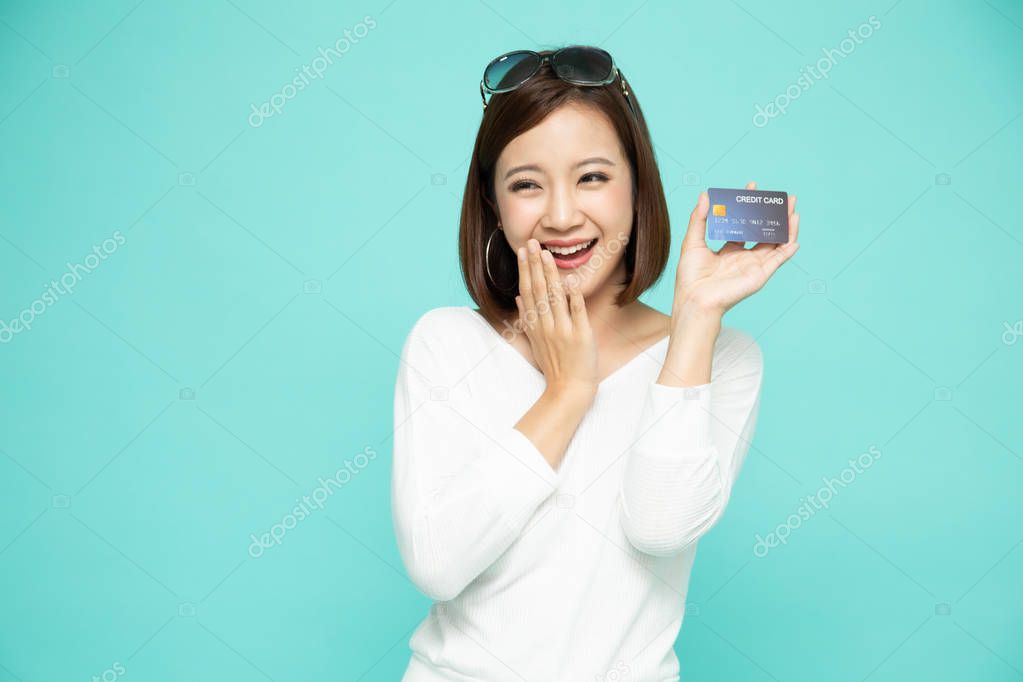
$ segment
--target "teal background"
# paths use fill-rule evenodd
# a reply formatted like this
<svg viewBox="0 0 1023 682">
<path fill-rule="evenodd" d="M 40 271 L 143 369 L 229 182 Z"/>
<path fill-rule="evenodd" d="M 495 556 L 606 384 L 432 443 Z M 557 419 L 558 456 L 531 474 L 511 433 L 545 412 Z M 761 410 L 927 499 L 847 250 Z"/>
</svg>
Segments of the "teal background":
<svg viewBox="0 0 1023 682">
<path fill-rule="evenodd" d="M 1023 419 L 1023 240 L 1018 207 L 1023 141 L 1023 7 L 1017 2 L 702 2 L 492 3 L 192 1 L 3 3 L 0 14 L 3 86 L 0 90 L 0 320 L 13 320 L 67 270 L 118 231 L 126 242 L 0 348 L 3 396 L 0 436 L 0 682 L 116 678 L 155 680 L 399 680 L 409 658 L 408 639 L 430 605 L 406 578 L 394 543 L 389 504 L 393 389 L 402 342 L 417 316 L 436 306 L 469 305 L 455 259 L 461 189 L 481 111 L 478 84 L 484 64 L 502 51 L 582 42 L 603 45 L 615 55 L 648 116 L 674 222 L 674 255 L 668 271 L 643 300 L 669 312 L 679 242 L 699 190 L 754 181 L 799 196 L 801 250 L 761 291 L 729 312 L 724 323 L 754 333 L 765 357 L 765 386 L 756 438 L 724 520 L 701 542 L 677 649 L 685 680 L 1023 680 Z M 265 532 L 326 477 L 368 447 L 378 453 L 350 482 L 257 559 L 249 555 L 250 535 Z M 753 555 L 755 537 L 783 525 L 804 499 L 873 445 L 883 456 L 764 557 Z M 754 126 L 751 117 L 872 14 L 882 26 L 766 126 Z M 249 125 L 250 112 L 368 15 L 377 25 L 261 126 Z"/>
</svg>

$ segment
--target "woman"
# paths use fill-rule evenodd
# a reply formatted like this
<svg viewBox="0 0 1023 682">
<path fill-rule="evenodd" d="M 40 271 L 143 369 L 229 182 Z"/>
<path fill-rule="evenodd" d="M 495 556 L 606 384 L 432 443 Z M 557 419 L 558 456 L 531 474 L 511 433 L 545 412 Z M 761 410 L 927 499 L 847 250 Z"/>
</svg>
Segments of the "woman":
<svg viewBox="0 0 1023 682">
<path fill-rule="evenodd" d="M 757 290 L 797 249 L 798 215 L 790 198 L 790 243 L 782 245 L 729 243 L 716 253 L 705 246 L 708 196 L 701 193 L 682 244 L 670 317 L 637 300 L 662 274 L 671 248 L 667 208 L 647 129 L 637 100 L 606 51 L 575 45 L 558 51 L 507 53 L 489 64 L 480 90 L 491 92 L 475 144 L 463 201 L 458 245 L 464 279 L 477 308 L 440 306 L 419 317 L 405 341 L 396 385 L 392 503 L 398 546 L 411 580 L 436 603 L 410 640 L 413 655 L 403 682 L 537 680 L 679 680 L 679 664 L 673 648 L 682 621 L 689 576 L 699 538 L 721 517 L 754 432 L 762 378 L 761 350 L 749 334 L 721 324 L 725 311 Z"/>
</svg>

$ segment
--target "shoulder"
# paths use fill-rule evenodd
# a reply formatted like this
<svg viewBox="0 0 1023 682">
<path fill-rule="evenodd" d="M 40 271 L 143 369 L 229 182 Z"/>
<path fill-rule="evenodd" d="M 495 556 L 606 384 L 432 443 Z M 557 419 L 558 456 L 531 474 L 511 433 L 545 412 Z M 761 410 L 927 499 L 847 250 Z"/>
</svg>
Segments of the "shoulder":
<svg viewBox="0 0 1023 682">
<path fill-rule="evenodd" d="M 473 313 L 470 308 L 458 306 L 443 306 L 428 310 L 420 315 L 413 323 L 406 336 L 403 348 L 403 355 L 425 356 L 438 361 L 452 352 L 457 352 L 472 340 L 472 325 L 476 324 L 472 318 Z"/>
<path fill-rule="evenodd" d="M 465 328 L 470 320 L 471 309 L 460 306 L 442 306 L 428 310 L 420 315 L 413 324 L 409 333 L 418 335 L 425 338 L 438 335 L 447 335 L 453 330 Z"/>
<path fill-rule="evenodd" d="M 762 352 L 754 337 L 749 333 L 736 327 L 722 325 L 716 338 L 713 354 L 712 376 L 719 376 L 727 371 L 727 375 L 755 373 L 762 373 L 763 363 Z M 671 334 L 672 328 L 672 317 L 650 306 L 644 304 L 647 309 L 646 313 L 650 320 L 650 327 L 654 329 L 661 328 L 659 335 Z"/>
<path fill-rule="evenodd" d="M 762 352 L 754 337 L 749 333 L 736 327 L 722 325 L 715 341 L 714 354 L 714 364 L 727 366 L 740 363 L 747 368 L 761 368 L 763 364 Z M 648 315 L 651 319 L 650 328 L 663 328 L 659 335 L 670 334 L 672 327 L 672 317 L 650 306 L 646 306 Z"/>
</svg>

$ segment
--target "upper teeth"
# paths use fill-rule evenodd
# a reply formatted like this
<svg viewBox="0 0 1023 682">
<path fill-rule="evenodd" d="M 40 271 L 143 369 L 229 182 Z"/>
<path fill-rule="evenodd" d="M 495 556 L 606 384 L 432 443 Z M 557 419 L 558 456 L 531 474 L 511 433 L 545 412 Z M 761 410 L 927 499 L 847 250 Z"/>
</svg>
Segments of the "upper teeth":
<svg viewBox="0 0 1023 682">
<path fill-rule="evenodd" d="M 596 240 L 591 240 L 589 241 L 568 247 L 552 246 L 546 246 L 547 249 L 554 253 L 561 255 L 569 255 L 586 248 Z"/>
</svg>

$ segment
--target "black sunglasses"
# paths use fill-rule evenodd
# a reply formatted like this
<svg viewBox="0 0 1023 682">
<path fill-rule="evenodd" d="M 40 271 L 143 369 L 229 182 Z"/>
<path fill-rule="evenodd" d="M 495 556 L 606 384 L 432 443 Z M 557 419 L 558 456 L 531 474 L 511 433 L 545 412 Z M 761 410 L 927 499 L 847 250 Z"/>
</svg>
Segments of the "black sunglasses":
<svg viewBox="0 0 1023 682">
<path fill-rule="evenodd" d="M 480 88 L 484 111 L 487 105 L 485 93 L 498 94 L 514 90 L 538 73 L 544 63 L 549 62 L 555 74 L 564 81 L 577 85 L 592 86 L 608 85 L 618 77 L 622 92 L 634 117 L 636 113 L 628 91 L 624 75 L 615 64 L 611 55 L 603 49 L 591 46 L 573 45 L 556 50 L 540 53 L 530 50 L 518 50 L 501 55 L 490 62 L 485 69 Z"/>
</svg>

